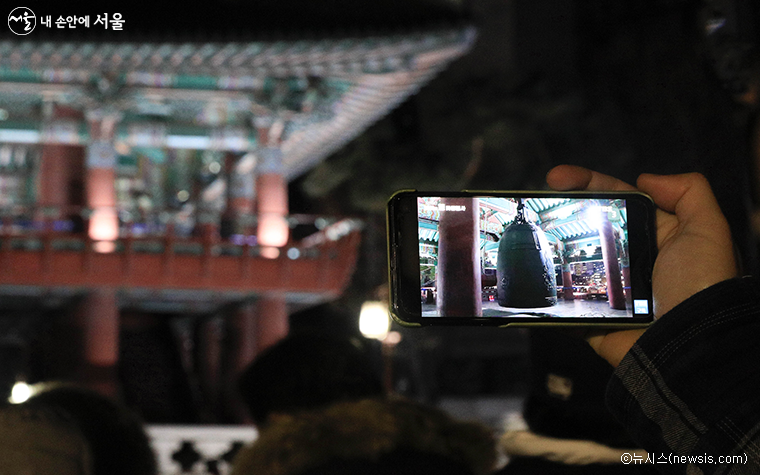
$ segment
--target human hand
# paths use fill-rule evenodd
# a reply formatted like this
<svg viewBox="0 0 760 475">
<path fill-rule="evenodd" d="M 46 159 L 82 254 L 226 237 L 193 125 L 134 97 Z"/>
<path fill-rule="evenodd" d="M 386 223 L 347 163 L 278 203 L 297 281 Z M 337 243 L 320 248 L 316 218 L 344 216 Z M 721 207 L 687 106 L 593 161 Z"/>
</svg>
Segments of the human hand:
<svg viewBox="0 0 760 475">
<path fill-rule="evenodd" d="M 551 169 L 546 178 L 550 187 L 557 190 L 622 191 L 638 190 L 650 195 L 657 206 L 657 239 L 659 251 L 654 267 L 652 277 L 655 319 L 662 316 L 674 307 L 696 293 L 714 284 L 738 275 L 728 223 L 722 213 L 705 177 L 697 173 L 664 176 L 648 174 L 639 175 L 636 188 L 618 179 L 583 168 L 569 165 L 562 165 Z M 585 338 L 598 354 L 616 367 L 644 330 L 620 330 L 616 331 L 592 331 Z"/>
</svg>

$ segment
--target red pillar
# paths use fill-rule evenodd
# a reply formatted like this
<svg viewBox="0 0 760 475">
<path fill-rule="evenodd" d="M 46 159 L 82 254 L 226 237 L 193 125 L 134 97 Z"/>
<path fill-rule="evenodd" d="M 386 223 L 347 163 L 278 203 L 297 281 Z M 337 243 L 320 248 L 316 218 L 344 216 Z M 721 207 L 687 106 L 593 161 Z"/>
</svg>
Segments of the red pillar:
<svg viewBox="0 0 760 475">
<path fill-rule="evenodd" d="M 222 400 L 222 376 L 221 372 L 223 362 L 222 323 L 220 318 L 212 317 L 201 322 L 198 327 L 197 340 L 198 349 L 197 353 L 200 357 L 198 363 L 199 383 L 201 391 L 209 409 L 209 413 L 201 413 L 201 418 L 208 418 L 204 422 L 216 422 L 216 418 L 224 409 L 224 404 Z"/>
<path fill-rule="evenodd" d="M 259 245 L 264 247 L 262 255 L 269 258 L 275 258 L 280 254 L 276 248 L 285 246 L 289 238 L 289 228 L 286 220 L 289 210 L 287 187 L 287 181 L 282 173 L 282 152 L 281 148 L 284 125 L 283 121 L 275 121 L 271 118 L 260 118 L 257 128 L 260 143 L 264 145 L 259 151 L 256 169 L 257 174 L 255 183 L 258 225 L 257 230 L 257 240 Z"/>
<path fill-rule="evenodd" d="M 115 289 L 97 289 L 86 295 L 76 310 L 75 317 L 75 324 L 82 336 L 82 343 L 80 367 L 80 375 L 83 384 L 92 388 L 105 395 L 113 397 L 118 396 L 119 390 L 116 374 L 119 352 L 119 314 Z"/>
<path fill-rule="evenodd" d="M 230 320 L 232 343 L 234 354 L 231 359 L 231 366 L 234 373 L 238 374 L 244 370 L 253 360 L 256 354 L 256 328 L 257 324 L 256 305 L 248 303 L 242 305 L 235 310 Z"/>
<path fill-rule="evenodd" d="M 226 350 L 225 383 L 225 401 L 224 405 L 225 419 L 240 423 L 250 422 L 250 417 L 238 391 L 238 380 L 240 375 L 255 358 L 256 350 L 257 304 L 245 303 L 234 309 L 228 321 L 228 326 Z"/>
<path fill-rule="evenodd" d="M 258 222 L 257 231 L 257 240 L 259 245 L 263 247 L 261 255 L 268 258 L 276 258 L 279 254 L 278 248 L 286 245 L 289 238 L 289 229 L 286 219 L 289 212 L 287 182 L 282 173 L 282 134 L 284 130 L 284 122 L 270 117 L 259 117 L 256 125 L 259 142 L 263 145 L 258 154 L 257 175 L 255 184 Z"/>
<path fill-rule="evenodd" d="M 48 207 L 65 207 L 74 203 L 70 202 L 71 171 L 77 169 L 74 162 L 83 160 L 83 151 L 82 147 L 66 145 L 55 145 L 47 144 L 42 146 L 42 152 L 38 177 L 39 183 L 38 190 L 38 205 Z"/>
<path fill-rule="evenodd" d="M 280 294 L 268 294 L 263 296 L 257 301 L 256 306 L 255 351 L 258 355 L 267 348 L 286 336 L 289 331 L 289 325 L 287 304 L 284 295 Z"/>
<path fill-rule="evenodd" d="M 625 294 L 626 302 L 630 303 L 632 302 L 631 283 L 631 274 L 629 265 L 624 265 L 622 271 L 623 279 Z"/>
<path fill-rule="evenodd" d="M 119 234 L 118 219 L 116 211 L 115 172 L 116 153 L 113 147 L 113 136 L 116 118 L 112 117 L 96 117 L 91 123 L 91 140 L 87 150 L 87 162 L 86 181 L 87 205 L 92 211 L 89 221 L 88 231 L 89 237 L 95 242 L 95 250 L 99 252 L 112 252 Z"/>
<path fill-rule="evenodd" d="M 251 244 L 247 238 L 254 234 L 253 224 L 250 219 L 253 215 L 254 208 L 255 184 L 254 170 L 256 161 L 252 154 L 247 154 L 242 157 L 238 157 L 229 151 L 225 157 L 225 167 L 228 183 L 226 197 L 226 206 L 221 218 L 221 225 L 220 230 L 223 237 L 228 240 L 231 235 L 237 234 L 245 236 L 245 244 Z"/>
<path fill-rule="evenodd" d="M 289 330 L 287 305 L 284 295 L 273 294 L 263 296 L 254 303 L 245 303 L 234 310 L 228 321 L 228 328 L 227 341 L 225 348 L 227 364 L 225 370 L 225 394 L 224 410 L 226 420 L 237 422 L 250 422 L 247 410 L 241 399 L 237 386 L 238 377 L 258 355 L 287 335 Z"/>
<path fill-rule="evenodd" d="M 563 262 L 562 265 L 563 295 L 564 300 L 574 300 L 573 286 L 571 270 L 569 263 Z"/>
<path fill-rule="evenodd" d="M 612 225 L 608 219 L 606 212 L 601 212 L 601 223 L 599 227 L 599 233 L 607 282 L 607 293 L 610 307 L 614 309 L 626 309 L 625 297 L 623 291 L 620 268 Z"/>
<path fill-rule="evenodd" d="M 78 310 L 77 318 L 84 340 L 83 357 L 87 384 L 102 393 L 111 396 L 117 396 L 119 391 L 116 374 L 116 367 L 119 355 L 119 314 L 115 289 L 97 289 L 91 291 L 85 298 Z M 91 140 L 87 148 L 85 179 L 85 188 L 87 205 L 92 211 L 89 219 L 88 230 L 89 237 L 95 241 L 95 250 L 102 252 L 111 252 L 115 246 L 114 240 L 118 237 L 118 221 L 115 208 L 115 153 L 111 141 L 113 134 L 114 120 L 110 118 L 94 120 L 91 125 Z"/>
<path fill-rule="evenodd" d="M 70 206 L 80 207 L 85 205 L 85 197 L 81 190 L 81 179 L 85 155 L 85 148 L 77 145 L 43 144 L 41 154 L 38 176 L 38 189 L 37 203 L 41 206 L 61 209 L 59 217 L 63 218 L 75 213 L 79 213 L 79 209 L 65 209 Z M 81 120 L 83 116 L 80 111 L 53 105 L 53 111 L 51 119 L 68 118 Z"/>
<path fill-rule="evenodd" d="M 115 207 L 114 169 L 105 167 L 88 167 L 86 175 L 87 205 L 92 211 L 89 221 L 88 232 L 89 237 L 96 242 L 96 250 L 100 252 L 112 252 L 112 243 L 119 237 L 118 220 Z"/>
<path fill-rule="evenodd" d="M 286 245 L 289 237 L 289 230 L 286 218 L 288 211 L 287 182 L 282 174 L 274 172 L 260 173 L 256 178 L 258 227 L 257 235 L 259 245 L 270 247 L 281 247 Z"/>
<path fill-rule="evenodd" d="M 438 263 L 436 271 L 437 300 L 438 310 L 441 315 L 462 317 L 482 315 L 482 280 L 479 249 L 478 200 L 467 198 L 448 198 L 441 201 L 444 206 L 450 207 L 453 211 L 441 211 L 439 223 Z M 464 209 L 456 211 L 452 209 Z"/>
<path fill-rule="evenodd" d="M 255 181 L 253 169 L 256 161 L 250 153 L 241 157 L 236 159 L 233 154 L 228 153 L 225 160 L 229 183 L 228 190 L 227 206 L 238 216 L 243 215 L 250 215 L 254 209 Z"/>
</svg>

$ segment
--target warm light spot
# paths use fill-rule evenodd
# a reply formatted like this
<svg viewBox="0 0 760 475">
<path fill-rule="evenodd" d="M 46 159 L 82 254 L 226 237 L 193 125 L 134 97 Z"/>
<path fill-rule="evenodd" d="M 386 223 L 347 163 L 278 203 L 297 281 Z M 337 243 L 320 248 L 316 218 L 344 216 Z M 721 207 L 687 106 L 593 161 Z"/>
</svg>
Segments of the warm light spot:
<svg viewBox="0 0 760 475">
<path fill-rule="evenodd" d="M 260 251 L 260 255 L 265 258 L 270 259 L 274 259 L 278 258 L 280 254 L 280 250 L 278 248 L 274 247 L 263 247 Z"/>
<path fill-rule="evenodd" d="M 361 332 L 365 337 L 383 340 L 387 337 L 390 327 L 390 318 L 387 305 L 379 301 L 367 301 L 362 304 L 359 320 L 359 328 Z"/>
<path fill-rule="evenodd" d="M 116 243 L 113 241 L 98 241 L 93 243 L 93 251 L 100 253 L 113 253 L 116 249 Z"/>
<path fill-rule="evenodd" d="M 115 209 L 99 208 L 101 209 L 95 209 L 90 217 L 89 224 L 89 237 L 95 241 L 112 241 L 117 239 L 119 235 L 118 217 Z"/>
<path fill-rule="evenodd" d="M 22 381 L 20 381 L 15 383 L 12 389 L 11 394 L 9 401 L 13 404 L 19 404 L 24 402 L 30 398 L 32 394 L 32 389 L 30 385 Z"/>
<path fill-rule="evenodd" d="M 287 220 L 283 216 L 276 214 L 264 214 L 259 216 L 258 228 L 257 233 L 258 243 L 263 246 L 281 247 L 287 244 L 289 236 L 289 228 Z"/>
<path fill-rule="evenodd" d="M 390 331 L 387 336 L 384 340 L 383 342 L 386 344 L 391 345 L 395 345 L 401 342 L 402 338 L 402 336 L 400 332 L 396 331 Z"/>
<path fill-rule="evenodd" d="M 118 141 L 114 146 L 114 148 L 118 155 L 127 156 L 131 154 L 131 149 L 130 145 L 126 142 L 122 141 Z"/>
</svg>

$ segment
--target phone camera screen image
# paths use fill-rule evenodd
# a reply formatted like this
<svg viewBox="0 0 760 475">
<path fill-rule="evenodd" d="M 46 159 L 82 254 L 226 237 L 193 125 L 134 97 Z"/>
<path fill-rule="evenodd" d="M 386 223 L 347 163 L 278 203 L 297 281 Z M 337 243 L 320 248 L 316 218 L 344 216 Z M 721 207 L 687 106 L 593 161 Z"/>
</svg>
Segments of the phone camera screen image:
<svg viewBox="0 0 760 475">
<path fill-rule="evenodd" d="M 415 196 L 417 233 L 420 319 L 429 323 L 434 319 L 455 320 L 459 319 L 506 320 L 527 323 L 534 321 L 581 322 L 643 323 L 652 320 L 651 271 L 653 240 L 641 230 L 651 233 L 653 225 L 631 226 L 631 219 L 640 220 L 642 194 L 627 198 L 617 196 L 567 197 L 517 196 Z"/>
</svg>

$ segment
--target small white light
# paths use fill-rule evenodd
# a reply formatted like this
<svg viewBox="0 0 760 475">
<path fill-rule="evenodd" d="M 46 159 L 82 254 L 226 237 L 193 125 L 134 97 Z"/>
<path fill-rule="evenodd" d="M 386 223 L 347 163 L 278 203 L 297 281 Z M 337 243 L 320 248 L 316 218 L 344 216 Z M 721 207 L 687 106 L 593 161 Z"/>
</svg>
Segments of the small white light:
<svg viewBox="0 0 760 475">
<path fill-rule="evenodd" d="M 209 166 L 209 171 L 213 174 L 218 174 L 221 170 L 221 164 L 218 162 L 212 162 Z"/>
<path fill-rule="evenodd" d="M 189 192 L 186 190 L 180 190 L 177 194 L 177 198 L 179 202 L 184 202 L 188 200 L 190 196 Z"/>
<path fill-rule="evenodd" d="M 287 257 L 291 259 L 291 260 L 295 260 L 299 258 L 301 254 L 300 250 L 297 248 L 289 248 L 287 251 Z"/>
<path fill-rule="evenodd" d="M 602 227 L 604 220 L 602 213 L 603 211 L 601 207 L 597 206 L 592 206 L 588 208 L 586 216 L 590 226 L 593 229 L 599 229 Z"/>
<path fill-rule="evenodd" d="M 383 340 L 387 337 L 390 329 L 390 318 L 387 305 L 378 301 L 368 301 L 362 304 L 359 320 L 359 328 L 361 332 L 365 337 Z"/>
<path fill-rule="evenodd" d="M 19 404 L 24 402 L 30 398 L 32 394 L 32 389 L 30 385 L 22 381 L 20 381 L 15 383 L 12 389 L 11 394 L 9 401 L 13 404 Z"/>
</svg>

